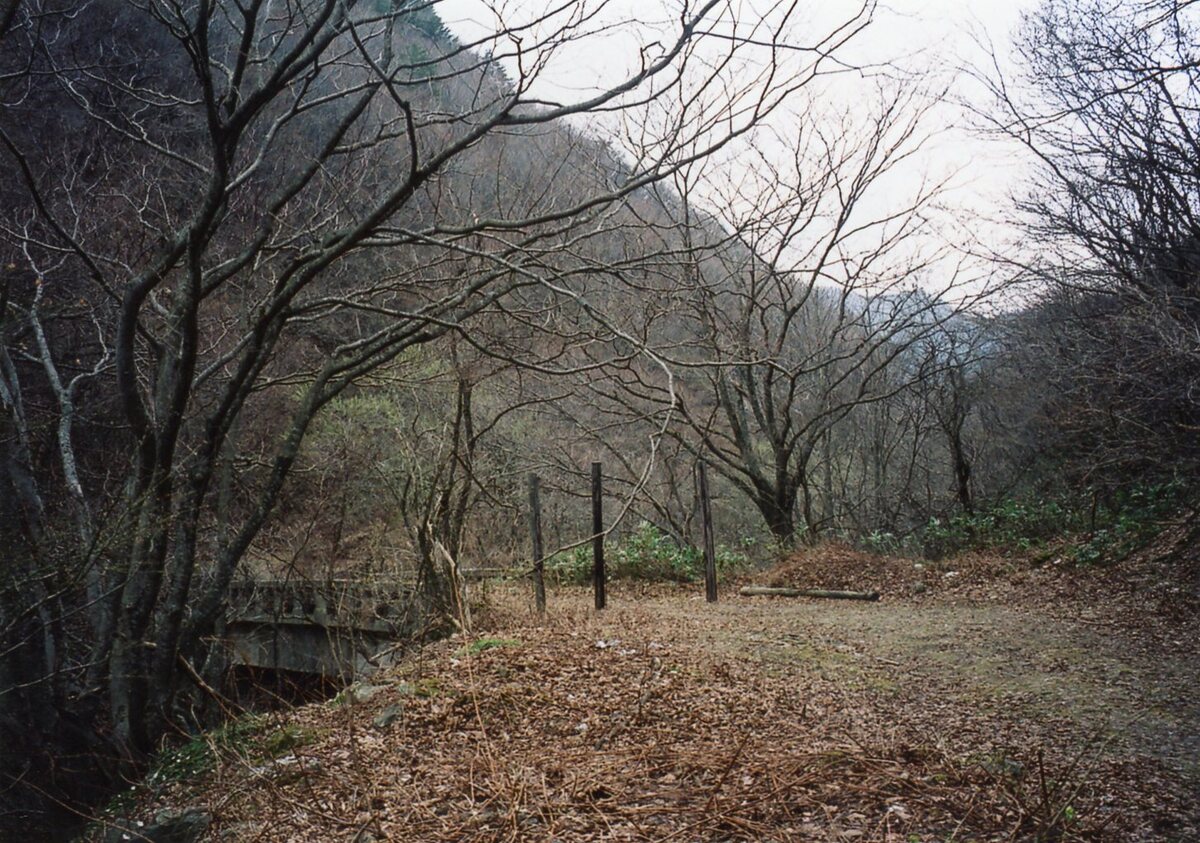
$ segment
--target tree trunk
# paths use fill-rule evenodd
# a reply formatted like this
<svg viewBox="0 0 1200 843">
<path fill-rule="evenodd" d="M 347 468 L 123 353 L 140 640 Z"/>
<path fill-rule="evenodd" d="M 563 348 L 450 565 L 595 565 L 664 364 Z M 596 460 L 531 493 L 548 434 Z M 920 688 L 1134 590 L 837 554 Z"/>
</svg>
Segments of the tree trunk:
<svg viewBox="0 0 1200 843">
<path fill-rule="evenodd" d="M 974 515 L 974 506 L 970 483 L 972 468 L 966 453 L 960 425 L 953 432 L 950 438 L 953 458 L 957 497 L 964 512 L 968 515 Z"/>
<path fill-rule="evenodd" d="M 765 521 L 772 536 L 781 547 L 788 548 L 794 544 L 795 539 L 794 496 L 791 505 L 779 502 L 775 496 L 757 496 L 754 501 Z"/>
</svg>

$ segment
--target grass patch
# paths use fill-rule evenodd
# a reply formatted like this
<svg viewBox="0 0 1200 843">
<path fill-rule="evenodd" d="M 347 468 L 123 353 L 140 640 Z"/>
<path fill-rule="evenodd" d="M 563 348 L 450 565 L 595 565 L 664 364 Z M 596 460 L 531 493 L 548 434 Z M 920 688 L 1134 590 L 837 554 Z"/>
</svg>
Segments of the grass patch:
<svg viewBox="0 0 1200 843">
<path fill-rule="evenodd" d="M 315 730 L 294 724 L 289 724 L 268 733 L 262 738 L 260 746 L 262 755 L 269 759 L 283 756 L 298 748 L 312 744 L 319 736 Z"/>
</svg>

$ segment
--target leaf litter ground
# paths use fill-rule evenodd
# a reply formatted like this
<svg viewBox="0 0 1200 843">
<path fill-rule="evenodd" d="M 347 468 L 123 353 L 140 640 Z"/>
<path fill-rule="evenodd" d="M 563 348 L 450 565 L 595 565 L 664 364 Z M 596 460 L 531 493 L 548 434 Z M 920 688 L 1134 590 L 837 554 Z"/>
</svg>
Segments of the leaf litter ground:
<svg viewBox="0 0 1200 843">
<path fill-rule="evenodd" d="M 534 622 L 523 589 L 491 587 L 475 638 L 438 641 L 370 680 L 369 692 L 297 709 L 285 718 L 313 740 L 265 766 L 228 751 L 211 774 L 160 788 L 146 804 L 204 806 L 214 814 L 213 840 L 622 841 L 828 840 L 833 841 L 1200 840 L 1196 638 L 1195 612 L 1116 584 L 1114 577 L 1031 570 L 1004 560 L 966 559 L 945 570 L 916 569 L 909 560 L 891 560 L 851 583 L 842 581 L 851 550 L 831 548 L 794 559 L 763 578 L 798 586 L 882 586 L 886 597 L 878 605 L 727 597 L 710 607 L 692 589 L 611 587 L 609 609 L 597 614 L 583 590 L 554 590 L 548 619 Z"/>
</svg>

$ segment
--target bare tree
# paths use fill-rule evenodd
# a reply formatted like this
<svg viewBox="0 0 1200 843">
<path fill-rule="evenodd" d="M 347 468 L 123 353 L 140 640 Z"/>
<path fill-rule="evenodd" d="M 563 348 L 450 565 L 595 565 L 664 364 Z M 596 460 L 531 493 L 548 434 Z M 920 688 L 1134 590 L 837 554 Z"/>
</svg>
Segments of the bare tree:
<svg viewBox="0 0 1200 843">
<path fill-rule="evenodd" d="M 1199 154 L 1200 62 L 1196 49 L 1200 8 L 1195 3 L 1166 0 L 1127 4 L 1080 0 L 1048 0 L 1024 18 L 1017 50 L 1022 76 L 1010 80 L 995 70 L 987 77 L 997 108 L 988 114 L 993 126 L 1023 143 L 1037 161 L 1035 181 L 1020 203 L 1024 223 L 1040 249 L 1037 257 L 1011 256 L 1040 291 L 1039 305 L 1021 321 L 1031 367 L 1040 368 L 1048 389 L 1044 399 L 1055 447 L 1078 482 L 1110 487 L 1180 476 L 1193 483 L 1200 463 L 1195 434 L 1200 427 L 1200 358 L 1196 339 L 1200 324 L 1200 183 L 1195 163 Z"/>
<path fill-rule="evenodd" d="M 550 59 L 603 27 L 593 7 L 570 3 L 469 45 L 449 37 L 428 4 L 328 0 L 95 2 L 63 11 L 34 0 L 4 9 L 0 39 L 0 149 L 14 178 L 4 184 L 1 374 L 5 485 L 16 499 L 17 543 L 0 602 L 0 725 L 16 750 L 54 746 L 49 737 L 68 715 L 92 736 L 110 735 L 121 756 L 142 759 L 168 724 L 187 718 L 188 679 L 220 654 L 208 643 L 239 565 L 267 524 L 319 410 L 408 350 L 453 334 L 475 343 L 474 324 L 498 314 L 530 324 L 561 307 L 583 323 L 608 324 L 592 301 L 594 264 L 572 248 L 609 224 L 612 208 L 747 131 L 812 76 L 783 73 L 778 45 L 791 14 L 785 5 L 754 21 L 739 21 L 717 0 L 684 5 L 671 34 L 643 48 L 641 65 L 622 81 L 574 103 L 548 102 L 535 86 Z M 670 96 L 674 121 L 644 126 L 632 154 L 597 153 L 590 176 L 574 165 L 563 172 L 586 186 L 569 192 L 513 195 L 469 176 L 481 150 L 501 151 L 573 117 L 641 111 Z M 35 389 L 53 400 L 35 404 L 60 434 L 43 448 L 28 398 Z M 867 20 L 868 8 L 814 47 L 815 62 Z M 66 488 L 77 526 L 72 536 L 56 529 L 58 488 Z M 547 367 L 564 340 L 562 331 L 527 354 L 531 367 Z M 742 54 L 753 54 L 761 75 L 733 86 L 727 77 Z M 98 385 L 86 409 L 77 405 L 87 384 Z M 38 712 L 36 734 L 27 729 L 28 712 Z M 649 353 L 637 342 L 624 355 Z"/>
<path fill-rule="evenodd" d="M 752 501 L 776 541 L 790 544 L 798 534 L 813 536 L 830 523 L 831 507 L 821 507 L 822 459 L 832 472 L 838 457 L 828 452 L 832 431 L 860 408 L 884 401 L 910 386 L 919 373 L 899 365 L 921 339 L 953 316 L 955 310 L 919 287 L 942 252 L 937 245 L 916 248 L 925 221 L 919 212 L 937 191 L 939 185 L 921 184 L 905 202 L 882 209 L 874 200 L 887 175 L 920 147 L 924 99 L 912 92 L 885 97 L 876 120 L 863 127 L 850 120 L 805 128 L 799 139 L 775 138 L 763 143 L 746 175 L 702 197 L 716 216 L 700 215 L 699 168 L 678 171 L 674 187 L 681 201 L 662 201 L 671 220 L 679 289 L 659 319 L 676 327 L 659 333 L 660 353 L 679 367 L 678 411 L 681 422 L 668 428 L 693 456 L 708 459 L 725 480 Z M 628 378 L 614 384 L 595 383 L 609 401 L 643 415 L 660 395 L 644 378 Z M 779 148 L 791 151 L 784 165 L 778 163 Z M 941 280 L 945 290 L 952 289 L 958 278 Z"/>
</svg>

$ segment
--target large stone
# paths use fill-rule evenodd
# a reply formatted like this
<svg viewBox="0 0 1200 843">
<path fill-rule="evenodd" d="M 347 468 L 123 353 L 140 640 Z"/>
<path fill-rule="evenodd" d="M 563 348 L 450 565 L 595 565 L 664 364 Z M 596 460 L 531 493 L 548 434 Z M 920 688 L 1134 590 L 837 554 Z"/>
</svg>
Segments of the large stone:
<svg viewBox="0 0 1200 843">
<path fill-rule="evenodd" d="M 354 676 L 365 679 L 370 677 L 382 670 L 393 668 L 403 663 L 407 656 L 407 651 L 402 647 L 392 644 L 368 658 L 360 654 L 356 657 Z"/>
<path fill-rule="evenodd" d="M 381 692 L 388 689 L 390 685 L 377 685 L 362 683 L 354 683 L 345 690 L 344 694 L 343 701 L 360 704 L 368 701 Z"/>
</svg>

